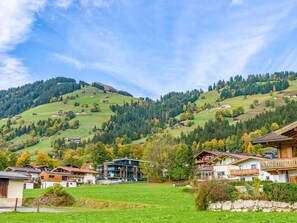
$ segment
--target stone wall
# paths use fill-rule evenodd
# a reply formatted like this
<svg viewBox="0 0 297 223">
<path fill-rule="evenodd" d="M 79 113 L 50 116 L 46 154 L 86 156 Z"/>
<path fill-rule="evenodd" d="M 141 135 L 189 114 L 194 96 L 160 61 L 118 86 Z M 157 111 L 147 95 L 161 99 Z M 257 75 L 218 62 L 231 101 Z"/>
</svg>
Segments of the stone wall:
<svg viewBox="0 0 297 223">
<path fill-rule="evenodd" d="M 243 212 L 254 211 L 273 212 L 293 212 L 297 211 L 297 202 L 290 204 L 291 203 L 281 202 L 270 201 L 256 200 L 238 200 L 233 202 L 229 201 L 210 203 L 208 209 L 214 211 L 226 211 Z"/>
</svg>

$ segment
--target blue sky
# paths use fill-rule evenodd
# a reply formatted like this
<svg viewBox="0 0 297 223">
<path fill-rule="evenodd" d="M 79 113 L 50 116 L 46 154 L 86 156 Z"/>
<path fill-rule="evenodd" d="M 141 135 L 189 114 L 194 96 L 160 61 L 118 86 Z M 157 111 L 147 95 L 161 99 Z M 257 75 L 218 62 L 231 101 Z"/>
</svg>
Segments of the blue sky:
<svg viewBox="0 0 297 223">
<path fill-rule="evenodd" d="M 227 79 L 233 75 L 240 74 L 244 75 L 287 70 L 297 71 L 297 0 L 265 0 L 261 1 L 245 0 L 162 0 L 158 1 L 148 0 L 15 0 L 0 1 L 0 89 L 21 85 L 26 83 L 58 76 L 70 77 L 88 82 L 99 81 L 129 92 L 137 96 L 147 96 L 156 98 L 171 91 L 183 91 L 202 88 L 207 89 L 208 85 L 221 79 Z"/>
</svg>

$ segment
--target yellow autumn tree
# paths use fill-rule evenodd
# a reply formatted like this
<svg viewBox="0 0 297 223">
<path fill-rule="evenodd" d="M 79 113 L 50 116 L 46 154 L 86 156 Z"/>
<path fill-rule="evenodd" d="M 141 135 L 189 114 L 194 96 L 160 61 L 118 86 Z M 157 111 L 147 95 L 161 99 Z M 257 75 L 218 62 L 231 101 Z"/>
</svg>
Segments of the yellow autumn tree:
<svg viewBox="0 0 297 223">
<path fill-rule="evenodd" d="M 16 166 L 21 167 L 25 165 L 30 164 L 31 160 L 31 156 L 29 152 L 25 151 L 27 152 L 25 152 L 20 156 L 22 157 L 19 157 L 16 163 Z"/>
<path fill-rule="evenodd" d="M 41 151 L 39 151 L 38 156 L 37 154 L 35 165 L 47 165 L 47 167 L 50 160 L 50 157 L 48 155 Z"/>
</svg>

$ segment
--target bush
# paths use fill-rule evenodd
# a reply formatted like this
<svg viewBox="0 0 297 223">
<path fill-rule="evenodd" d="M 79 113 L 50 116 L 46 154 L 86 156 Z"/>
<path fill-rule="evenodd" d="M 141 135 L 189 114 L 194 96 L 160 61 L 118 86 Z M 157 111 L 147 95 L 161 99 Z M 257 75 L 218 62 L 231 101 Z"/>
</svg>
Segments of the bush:
<svg viewBox="0 0 297 223">
<path fill-rule="evenodd" d="M 209 195 L 212 189 L 219 184 L 219 181 L 215 180 L 209 180 L 204 182 L 203 182 L 199 184 L 199 188 L 197 196 L 195 200 L 195 204 L 198 211 L 202 211 L 207 209 L 208 208 L 209 200 Z"/>
<path fill-rule="evenodd" d="M 263 185 L 263 190 L 268 200 L 274 201 L 293 202 L 297 202 L 297 184 L 283 183 L 268 183 Z"/>
<path fill-rule="evenodd" d="M 54 186 L 47 188 L 45 194 L 38 197 L 32 202 L 33 205 L 37 205 L 56 206 L 70 206 L 74 204 L 75 203 L 75 199 L 69 194 L 68 194 L 60 184 L 55 184 Z"/>
<path fill-rule="evenodd" d="M 214 187 L 211 191 L 209 195 L 209 201 L 213 202 L 224 201 L 231 201 L 235 200 L 238 196 L 238 193 L 236 193 L 234 186 L 230 185 L 226 183 L 222 183 L 224 184 L 219 184 Z"/>
</svg>

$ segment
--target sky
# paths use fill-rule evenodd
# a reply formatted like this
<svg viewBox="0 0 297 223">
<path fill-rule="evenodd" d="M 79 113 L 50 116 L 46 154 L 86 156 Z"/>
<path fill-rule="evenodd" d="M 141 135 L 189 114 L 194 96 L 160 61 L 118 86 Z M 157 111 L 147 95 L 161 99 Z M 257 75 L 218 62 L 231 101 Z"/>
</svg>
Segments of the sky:
<svg viewBox="0 0 297 223">
<path fill-rule="evenodd" d="M 10 0 L 0 2 L 0 89 L 5 89 L 40 80 L 45 80 L 59 76 L 69 77 L 88 82 L 98 81 L 129 92 L 136 96 L 157 98 L 171 91 L 184 91 L 203 88 L 205 91 L 211 83 L 239 74 L 245 77 L 249 74 L 259 74 L 278 71 L 297 71 L 297 1 L 293 0 L 185 0 L 46 0 Z"/>
</svg>

